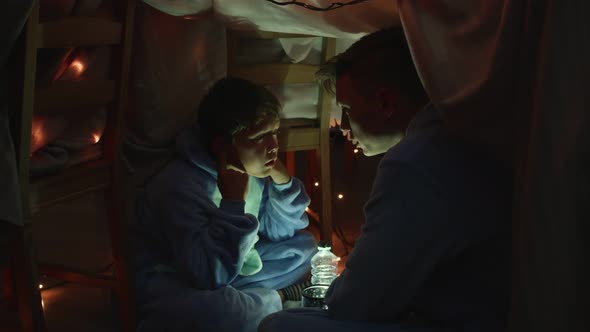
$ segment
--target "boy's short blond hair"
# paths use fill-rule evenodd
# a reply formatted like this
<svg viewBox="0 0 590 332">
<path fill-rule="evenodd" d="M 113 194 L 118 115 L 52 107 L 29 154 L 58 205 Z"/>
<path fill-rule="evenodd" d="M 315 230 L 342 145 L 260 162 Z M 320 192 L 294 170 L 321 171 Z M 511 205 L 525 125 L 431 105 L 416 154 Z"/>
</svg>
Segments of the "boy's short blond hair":
<svg viewBox="0 0 590 332">
<path fill-rule="evenodd" d="M 275 95 L 267 89 L 244 79 L 229 77 L 217 81 L 203 98 L 199 106 L 197 122 L 200 136 L 208 148 L 215 137 L 221 137 L 227 140 L 231 140 L 236 135 L 248 128 L 252 127 L 269 118 L 274 119 L 278 118 L 281 106 Z"/>
</svg>

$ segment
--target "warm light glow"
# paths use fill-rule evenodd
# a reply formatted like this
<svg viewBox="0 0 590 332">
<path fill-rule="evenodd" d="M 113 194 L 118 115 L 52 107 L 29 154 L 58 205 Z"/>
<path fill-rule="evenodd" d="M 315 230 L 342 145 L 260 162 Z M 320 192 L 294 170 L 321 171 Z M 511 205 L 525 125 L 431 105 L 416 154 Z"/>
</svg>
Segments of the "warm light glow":
<svg viewBox="0 0 590 332">
<path fill-rule="evenodd" d="M 44 285 L 43 287 L 43 284 L 40 284 L 38 285 L 39 289 L 43 289 Z"/>
<path fill-rule="evenodd" d="M 44 304 L 44 300 L 43 299 L 41 300 L 42 306 L 43 310 L 45 305 Z"/>
<path fill-rule="evenodd" d="M 313 210 L 308 207 L 307 208 L 306 206 L 305 211 L 310 216 L 317 221 L 321 220 L 319 219 L 319 215 L 313 211 Z"/>
<path fill-rule="evenodd" d="M 343 197 L 343 194 L 338 194 L 338 199 L 343 199 L 344 195 Z"/>
<path fill-rule="evenodd" d="M 353 151 L 355 154 L 359 152 L 359 149 L 355 148 Z"/>
<path fill-rule="evenodd" d="M 314 185 L 315 187 L 319 187 L 319 182 L 315 182 Z"/>
<path fill-rule="evenodd" d="M 95 144 L 99 142 L 101 138 L 101 135 L 99 134 L 93 134 L 93 139 Z"/>
<path fill-rule="evenodd" d="M 43 119 L 37 116 L 33 116 L 32 122 L 31 133 L 31 143 L 30 147 L 31 155 L 36 151 L 48 143 L 47 140 Z"/>
<path fill-rule="evenodd" d="M 84 71 L 85 70 L 85 66 L 84 63 L 79 60 L 75 60 L 70 64 L 71 68 L 75 71 L 77 75 L 81 75 Z"/>
</svg>

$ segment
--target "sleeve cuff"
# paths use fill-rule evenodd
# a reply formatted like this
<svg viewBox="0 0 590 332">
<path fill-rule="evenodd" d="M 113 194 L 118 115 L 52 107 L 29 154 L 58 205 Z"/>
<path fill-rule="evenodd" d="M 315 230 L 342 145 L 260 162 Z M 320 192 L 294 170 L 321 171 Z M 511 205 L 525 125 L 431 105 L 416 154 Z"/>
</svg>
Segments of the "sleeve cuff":
<svg viewBox="0 0 590 332">
<path fill-rule="evenodd" d="M 294 178 L 295 177 L 291 176 L 289 181 L 285 183 L 281 184 L 278 184 L 271 180 L 272 184 L 276 190 L 281 191 L 287 190 L 291 188 L 293 184 L 294 180 Z"/>
<path fill-rule="evenodd" d="M 219 208 L 228 213 L 236 215 L 244 215 L 245 203 L 245 201 L 241 200 L 232 200 L 222 199 Z"/>
</svg>

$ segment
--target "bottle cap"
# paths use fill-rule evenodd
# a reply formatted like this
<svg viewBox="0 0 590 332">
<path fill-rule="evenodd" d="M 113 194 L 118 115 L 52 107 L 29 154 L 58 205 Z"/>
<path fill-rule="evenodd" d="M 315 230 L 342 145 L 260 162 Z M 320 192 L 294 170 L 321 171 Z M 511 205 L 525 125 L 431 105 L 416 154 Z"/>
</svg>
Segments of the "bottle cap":
<svg viewBox="0 0 590 332">
<path fill-rule="evenodd" d="M 320 241 L 319 241 L 317 246 L 319 250 L 320 249 L 331 249 L 331 244 L 329 242 L 322 240 Z"/>
</svg>

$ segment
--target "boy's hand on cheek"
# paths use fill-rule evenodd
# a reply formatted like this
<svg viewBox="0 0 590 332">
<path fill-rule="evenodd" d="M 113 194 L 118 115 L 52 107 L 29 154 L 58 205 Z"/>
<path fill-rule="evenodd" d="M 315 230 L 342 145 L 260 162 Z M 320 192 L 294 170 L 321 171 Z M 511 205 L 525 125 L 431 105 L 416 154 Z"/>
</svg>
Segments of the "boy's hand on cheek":
<svg viewBox="0 0 590 332">
<path fill-rule="evenodd" d="M 249 176 L 245 171 L 241 163 L 233 146 L 229 146 L 229 147 L 220 151 L 218 155 L 218 175 L 217 184 L 220 192 L 223 199 L 236 200 L 240 200 L 244 201 L 246 198 L 248 188 Z"/>
<path fill-rule="evenodd" d="M 276 184 L 284 184 L 290 181 L 291 177 L 291 176 L 288 172 L 288 171 L 280 159 L 277 159 L 274 166 L 271 170 L 269 175 Z"/>
</svg>

